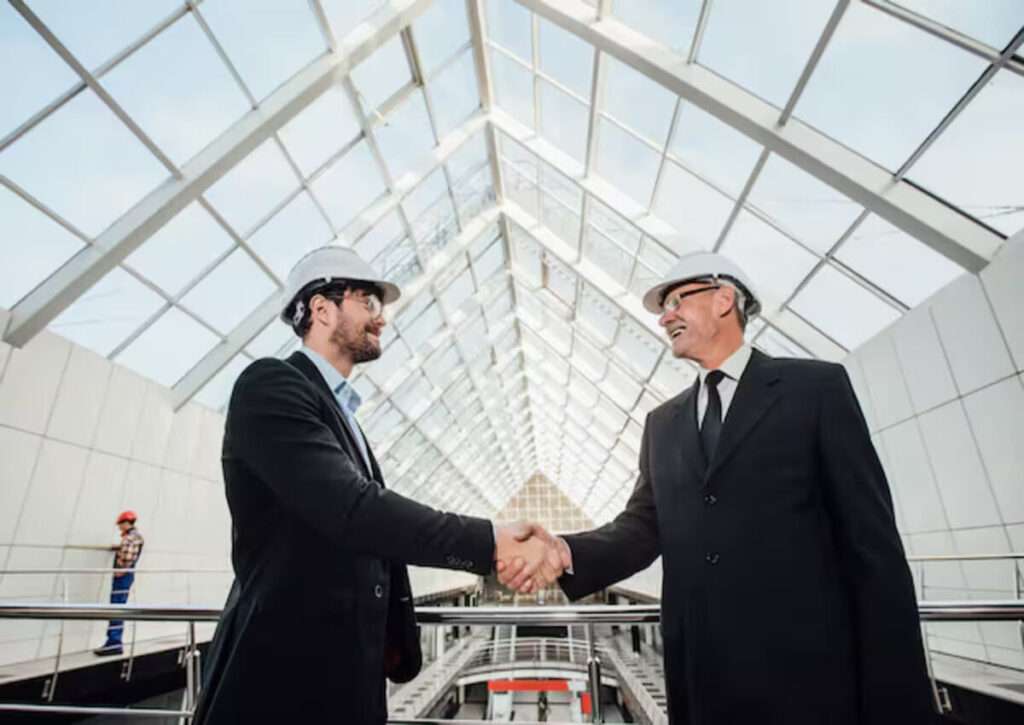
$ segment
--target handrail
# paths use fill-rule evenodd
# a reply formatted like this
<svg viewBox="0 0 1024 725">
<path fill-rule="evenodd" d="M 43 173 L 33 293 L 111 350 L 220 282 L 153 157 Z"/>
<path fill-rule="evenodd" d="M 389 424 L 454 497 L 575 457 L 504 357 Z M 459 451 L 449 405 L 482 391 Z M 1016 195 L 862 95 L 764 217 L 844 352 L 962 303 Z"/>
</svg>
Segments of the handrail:
<svg viewBox="0 0 1024 725">
<path fill-rule="evenodd" d="M 71 575 L 90 574 L 132 573 L 141 574 L 204 574 L 208 573 L 215 574 L 234 574 L 233 570 L 228 568 L 217 569 L 211 568 L 207 569 L 203 568 L 189 569 L 173 568 L 49 568 L 40 569 L 0 569 L 0 576 L 9 575 L 34 575 L 67 574 Z"/>
<path fill-rule="evenodd" d="M 587 606 L 505 607 L 416 607 L 417 622 L 422 625 L 502 625 L 507 624 L 557 626 L 572 624 L 652 624 L 660 622 L 660 607 L 656 605 L 591 605 Z M 44 602 L 8 603 L 0 603 L 0 619 L 34 619 L 101 620 L 114 619 L 150 621 L 216 622 L 222 609 L 186 605 L 172 606 L 90 604 L 67 605 Z M 986 600 L 978 601 L 919 602 L 921 621 L 1013 621 L 1024 618 L 1024 600 Z"/>
<path fill-rule="evenodd" d="M 992 553 L 976 554 L 940 554 L 908 556 L 905 558 L 910 562 L 965 561 L 998 560 L 1024 560 L 1024 552 L 1012 552 L 999 554 Z"/>
</svg>

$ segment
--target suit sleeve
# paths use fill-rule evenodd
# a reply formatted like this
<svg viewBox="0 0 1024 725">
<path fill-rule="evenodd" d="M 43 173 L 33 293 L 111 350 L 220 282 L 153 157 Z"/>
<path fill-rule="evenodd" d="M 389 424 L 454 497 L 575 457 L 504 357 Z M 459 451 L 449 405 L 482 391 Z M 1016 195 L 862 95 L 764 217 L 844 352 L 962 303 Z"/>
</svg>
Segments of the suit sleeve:
<svg viewBox="0 0 1024 725">
<path fill-rule="evenodd" d="M 858 653 L 858 675 L 860 684 L 861 724 L 874 725 L 897 721 L 909 723 L 931 722 L 933 711 L 913 582 L 896 526 L 889 487 L 845 369 L 836 365 L 824 385 L 819 422 L 825 499 L 850 594 Z"/>
<path fill-rule="evenodd" d="M 300 372 L 279 361 L 265 360 L 252 364 L 237 381 L 229 406 L 227 433 L 232 454 L 266 484 L 283 508 L 344 550 L 425 566 L 467 570 L 486 575 L 492 569 L 494 546 L 492 525 L 488 520 L 437 511 L 379 486 L 360 472 L 321 417 L 319 399 Z"/>
<path fill-rule="evenodd" d="M 639 475 L 634 489 L 623 511 L 612 522 L 592 531 L 564 536 L 572 553 L 573 574 L 560 577 L 559 584 L 569 598 L 575 600 L 615 583 L 649 566 L 661 554 L 654 497 L 650 482 L 648 458 L 650 421 L 649 416 L 644 429 L 639 460 Z"/>
</svg>

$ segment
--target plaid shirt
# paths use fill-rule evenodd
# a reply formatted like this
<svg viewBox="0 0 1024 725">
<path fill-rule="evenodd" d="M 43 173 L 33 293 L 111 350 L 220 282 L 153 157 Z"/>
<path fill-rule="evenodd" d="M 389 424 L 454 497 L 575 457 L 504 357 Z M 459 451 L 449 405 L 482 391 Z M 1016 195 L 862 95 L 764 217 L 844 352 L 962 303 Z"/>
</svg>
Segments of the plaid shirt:
<svg viewBox="0 0 1024 725">
<path fill-rule="evenodd" d="M 114 567 L 118 569 L 125 569 L 134 568 L 138 561 L 144 544 L 144 539 L 137 529 L 133 527 L 127 532 L 122 534 L 122 539 L 119 547 L 116 551 Z"/>
</svg>

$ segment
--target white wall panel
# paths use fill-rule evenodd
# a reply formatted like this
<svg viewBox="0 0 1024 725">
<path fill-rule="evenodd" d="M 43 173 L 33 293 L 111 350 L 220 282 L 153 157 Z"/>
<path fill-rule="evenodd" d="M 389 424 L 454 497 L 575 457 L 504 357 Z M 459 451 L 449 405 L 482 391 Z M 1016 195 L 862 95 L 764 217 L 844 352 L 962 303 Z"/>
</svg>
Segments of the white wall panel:
<svg viewBox="0 0 1024 725">
<path fill-rule="evenodd" d="M 907 419 L 913 415 L 913 411 L 902 370 L 891 339 L 887 333 L 882 333 L 868 342 L 857 351 L 866 384 L 873 404 L 878 425 L 884 428 Z"/>
<path fill-rule="evenodd" d="M 69 545 L 101 545 L 114 543 L 117 539 L 116 517 L 121 510 L 128 464 L 127 459 L 93 450 L 89 456 L 79 499 L 70 529 L 68 540 Z M 102 566 L 109 566 L 109 557 L 105 557 Z"/>
<path fill-rule="evenodd" d="M 15 530 L 36 461 L 37 455 L 43 440 L 40 436 L 9 428 L 0 427 L 0 543 L 13 543 Z"/>
<path fill-rule="evenodd" d="M 60 337 L 49 333 L 42 333 L 21 349 L 12 351 L 0 384 L 0 425 L 5 425 L 29 432 L 42 434 L 46 429 L 63 371 L 70 355 L 71 345 Z"/>
<path fill-rule="evenodd" d="M 46 439 L 41 446 L 37 463 L 25 500 L 14 539 L 20 545 L 39 545 L 62 546 L 66 541 L 83 479 L 89 451 L 81 447 Z"/>
<path fill-rule="evenodd" d="M 92 445 L 113 366 L 108 360 L 89 350 L 74 345 L 63 374 L 53 410 L 46 433 L 47 437 L 87 447 Z"/>
<path fill-rule="evenodd" d="M 894 324 L 891 331 L 896 351 L 901 363 L 914 411 L 919 414 L 954 399 L 958 394 L 943 352 L 930 312 L 927 308 L 918 308 L 910 312 Z"/>
<path fill-rule="evenodd" d="M 984 464 L 990 478 L 994 494 L 1004 522 L 1024 522 L 1024 379 L 1018 376 L 981 390 L 965 398 L 964 403 L 970 423 L 975 433 Z"/>
<path fill-rule="evenodd" d="M 1021 284 L 1024 279 L 1024 229 L 1008 241 L 992 263 L 982 272 L 980 276 L 995 313 L 996 319 L 1008 344 L 1018 371 L 1024 370 L 1024 306 L 1021 299 Z"/>
<path fill-rule="evenodd" d="M 959 401 L 955 401 L 919 417 L 921 429 L 950 525 L 953 529 L 1001 524 L 1001 520 L 983 467 L 962 407 Z"/>
<path fill-rule="evenodd" d="M 973 275 L 963 275 L 934 296 L 931 305 L 938 330 L 960 393 L 964 395 L 1012 374 L 1014 370 L 1005 342 L 995 320 L 979 279 Z"/>
<path fill-rule="evenodd" d="M 94 444 L 96 449 L 126 457 L 130 456 L 144 402 L 147 381 L 136 373 L 115 365 L 108 388 L 108 393 L 100 419 Z"/>
<path fill-rule="evenodd" d="M 154 383 L 148 383 L 137 433 L 133 443 L 131 458 L 159 466 L 163 463 L 172 426 L 173 414 L 169 400 L 169 392 L 164 388 Z"/>
<path fill-rule="evenodd" d="M 890 486 L 904 505 L 903 516 L 906 532 L 911 533 L 945 529 L 948 525 L 916 420 L 909 421 L 883 431 L 882 438 L 886 452 L 886 471 Z"/>
</svg>

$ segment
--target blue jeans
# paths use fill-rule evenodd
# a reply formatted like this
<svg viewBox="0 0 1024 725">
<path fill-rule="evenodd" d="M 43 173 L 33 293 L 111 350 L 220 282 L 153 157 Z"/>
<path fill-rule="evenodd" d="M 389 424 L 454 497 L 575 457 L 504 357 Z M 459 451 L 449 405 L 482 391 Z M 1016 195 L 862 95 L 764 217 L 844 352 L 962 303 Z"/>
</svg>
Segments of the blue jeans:
<svg viewBox="0 0 1024 725">
<path fill-rule="evenodd" d="M 112 580 L 112 586 L 110 598 L 110 604 L 123 604 L 127 602 L 129 592 L 134 580 L 134 572 L 121 575 L 115 575 Z M 104 647 L 120 647 L 122 643 L 124 620 L 111 620 L 109 623 Z"/>
</svg>

